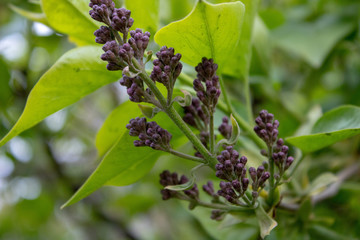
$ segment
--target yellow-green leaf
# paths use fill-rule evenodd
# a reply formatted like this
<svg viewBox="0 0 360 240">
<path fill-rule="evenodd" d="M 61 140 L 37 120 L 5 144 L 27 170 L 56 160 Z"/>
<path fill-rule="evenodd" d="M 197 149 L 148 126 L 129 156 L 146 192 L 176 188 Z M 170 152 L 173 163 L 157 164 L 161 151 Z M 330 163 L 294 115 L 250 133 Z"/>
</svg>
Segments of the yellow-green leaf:
<svg viewBox="0 0 360 240">
<path fill-rule="evenodd" d="M 182 54 L 182 60 L 187 63 L 193 66 L 197 65 L 203 57 L 213 58 L 220 67 L 228 60 L 228 56 L 232 54 L 238 43 L 240 36 L 240 30 L 242 26 L 245 9 L 243 4 L 239 2 L 216 4 L 207 3 L 206 1 L 200 0 L 190 14 L 182 20 L 171 23 L 158 31 L 155 36 L 155 41 L 161 46 L 165 45 L 169 47 L 173 47 L 176 51 Z"/>
<path fill-rule="evenodd" d="M 39 80 L 30 93 L 24 110 L 22 114 L 15 125 L 11 130 L 0 142 L 0 147 L 12 138 L 43 120 L 43 119 L 59 110 L 72 104 L 101 87 L 117 80 L 120 76 L 121 72 L 111 72 L 106 70 L 106 63 L 99 58 L 102 52 L 101 47 L 90 46 L 73 49 L 64 54 Z"/>
</svg>

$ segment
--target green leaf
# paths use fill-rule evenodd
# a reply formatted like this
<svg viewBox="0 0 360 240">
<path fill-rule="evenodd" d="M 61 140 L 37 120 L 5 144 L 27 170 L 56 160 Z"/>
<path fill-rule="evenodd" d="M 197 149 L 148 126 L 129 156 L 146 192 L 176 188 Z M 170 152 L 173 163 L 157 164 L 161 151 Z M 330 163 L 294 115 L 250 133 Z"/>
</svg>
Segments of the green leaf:
<svg viewBox="0 0 360 240">
<path fill-rule="evenodd" d="M 92 46 L 73 49 L 64 54 L 39 80 L 30 93 L 24 110 L 22 114 L 15 125 L 11 130 L 0 142 L 0 146 L 4 145 L 10 139 L 38 123 L 48 116 L 57 111 L 72 104 L 101 87 L 117 80 L 120 76 L 120 72 L 111 72 L 106 70 L 106 63 L 101 60 L 100 56 L 102 52 L 101 48 Z"/>
<path fill-rule="evenodd" d="M 236 47 L 232 46 L 230 54 L 228 55 L 229 61 L 225 66 L 224 70 L 224 74 L 227 74 L 233 76 L 239 77 L 239 76 L 243 77 L 247 75 L 249 71 L 251 60 L 251 56 L 253 32 L 254 23 L 257 12 L 257 8 L 260 0 L 241 0 L 245 7 L 244 23 L 242 27 L 232 31 L 241 31 L 241 35 L 239 43 Z"/>
<path fill-rule="evenodd" d="M 24 17 L 33 21 L 39 22 L 45 24 L 45 25 L 49 25 L 49 24 L 44 13 L 40 13 L 28 11 L 18 7 L 12 4 L 10 4 L 9 7 L 14 11 L 20 15 Z"/>
<path fill-rule="evenodd" d="M 139 0 L 126 0 L 125 5 L 127 9 L 131 10 L 131 16 L 134 20 L 134 22 L 133 29 L 138 28 L 144 29 L 149 32 L 154 33 L 157 31 L 159 22 L 159 0 L 145 0 L 147 1 Z"/>
<path fill-rule="evenodd" d="M 137 106 L 136 108 L 136 104 L 130 101 L 126 101 L 120 105 L 109 114 L 102 126 L 98 132 L 96 138 L 95 144 L 98 151 L 98 156 L 104 156 L 111 148 L 115 144 L 119 137 L 123 135 L 127 130 L 125 126 L 129 121 L 131 119 L 141 115 L 141 112 Z"/>
<path fill-rule="evenodd" d="M 305 191 L 305 195 L 314 195 L 319 193 L 325 190 L 326 186 L 327 186 L 337 181 L 337 176 L 332 173 L 324 173 L 319 176 L 313 181 L 311 183 L 307 188 Z"/>
<path fill-rule="evenodd" d="M 190 14 L 182 20 L 171 23 L 158 31 L 155 36 L 155 41 L 161 46 L 166 45 L 173 48 L 182 54 L 182 60 L 187 63 L 193 66 L 197 65 L 203 57 L 213 58 L 220 67 L 228 60 L 228 56 L 232 54 L 239 40 L 241 27 L 243 22 L 243 18 L 245 9 L 243 4 L 240 2 L 217 4 L 216 5 L 207 3 L 206 1 L 200 0 Z"/>
<path fill-rule="evenodd" d="M 154 117 L 155 115 L 161 111 L 161 109 L 157 107 L 150 107 L 152 106 L 138 104 L 138 106 L 144 116 L 150 119 Z"/>
<path fill-rule="evenodd" d="M 89 2 L 88 0 L 64 0 L 60 1 L 54 0 L 41 0 L 42 8 L 51 27 L 60 32 L 69 35 L 70 38 L 78 44 L 82 45 L 89 44 L 95 44 L 95 38 L 93 34 L 95 30 L 97 30 L 101 24 L 92 19 L 89 14 L 90 7 L 88 6 Z"/>
<path fill-rule="evenodd" d="M 170 185 L 165 187 L 165 189 L 171 190 L 174 191 L 182 191 L 190 189 L 194 185 L 195 181 L 195 176 L 192 174 L 188 182 L 184 183 L 185 184 L 174 185 Z"/>
<path fill-rule="evenodd" d="M 268 215 L 265 211 L 261 205 L 255 210 L 260 229 L 260 234 L 262 238 L 264 238 L 268 235 L 269 235 L 272 230 L 273 229 L 277 226 L 277 222 Z"/>
<path fill-rule="evenodd" d="M 204 166 L 205 166 L 204 164 L 200 164 L 192 169 L 190 174 L 191 174 L 189 181 L 183 184 L 175 185 L 170 185 L 165 187 L 165 189 L 167 189 L 175 191 L 183 191 L 192 188 L 196 181 L 195 171 Z"/>
<path fill-rule="evenodd" d="M 129 136 L 128 132 L 126 130 L 116 143 L 104 157 L 100 164 L 82 186 L 77 191 L 62 207 L 63 208 L 79 201 L 105 185 L 111 185 L 122 186 L 134 183 L 150 171 L 155 162 L 162 152 L 153 150 L 153 149 L 146 147 L 141 147 L 137 148 L 133 146 L 134 137 Z"/>
<path fill-rule="evenodd" d="M 125 106 L 120 106 L 113 111 L 106 120 L 103 126 L 99 131 L 97 139 L 97 146 L 100 152 L 105 152 L 107 147 L 111 147 L 103 158 L 100 164 L 82 186 L 62 207 L 68 206 L 84 198 L 105 185 L 125 186 L 133 183 L 137 181 L 150 171 L 155 162 L 164 152 L 154 150 L 149 147 L 135 147 L 132 142 L 138 138 L 129 136 L 128 131 L 125 126 L 136 112 L 140 114 L 139 108 L 133 103 L 127 102 Z M 175 148 L 180 145 L 184 144 L 185 140 L 183 135 L 176 126 L 168 117 L 165 113 L 161 112 L 153 118 L 161 127 L 169 131 L 172 135 L 171 146 Z M 111 125 L 114 125 L 114 132 L 111 131 Z M 102 139 L 106 144 L 100 144 Z M 131 107 L 135 109 L 135 111 L 131 110 Z"/>
<path fill-rule="evenodd" d="M 337 42 L 352 31 L 355 27 L 353 23 L 349 22 L 343 22 L 337 17 L 330 15 L 325 15 L 314 22 L 297 22 L 299 23 L 290 22 L 273 31 L 272 37 L 275 44 L 280 47 L 291 53 L 293 53 L 299 56 L 314 67 L 317 68 L 321 66 L 323 62 Z"/>
<path fill-rule="evenodd" d="M 312 130 L 312 134 L 294 137 L 290 137 L 286 139 L 289 143 L 299 148 L 305 152 L 310 152 L 315 151 L 333 144 L 356 135 L 360 134 L 360 109 L 359 107 L 347 105 L 348 106 L 342 106 L 332 110 L 326 113 L 317 121 Z"/>
</svg>

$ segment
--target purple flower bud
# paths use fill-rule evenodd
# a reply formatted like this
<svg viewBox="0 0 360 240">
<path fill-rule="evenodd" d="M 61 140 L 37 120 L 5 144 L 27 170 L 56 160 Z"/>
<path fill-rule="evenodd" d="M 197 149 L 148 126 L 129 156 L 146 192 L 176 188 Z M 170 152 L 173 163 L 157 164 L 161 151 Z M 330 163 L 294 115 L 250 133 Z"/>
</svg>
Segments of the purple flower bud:
<svg viewBox="0 0 360 240">
<path fill-rule="evenodd" d="M 250 167 L 249 169 L 249 173 L 251 178 L 253 182 L 256 182 L 257 177 L 257 173 L 255 168 L 254 167 Z"/>
<path fill-rule="evenodd" d="M 145 145 L 157 150 L 167 151 L 170 147 L 171 134 L 167 131 L 158 126 L 156 122 L 151 122 L 147 123 L 145 118 L 134 118 L 136 119 L 131 119 L 129 123 L 126 127 L 130 130 L 129 134 L 132 136 L 138 136 L 141 141 L 135 141 L 134 144 L 136 147 Z"/>
<path fill-rule="evenodd" d="M 260 152 L 261 154 L 262 155 L 266 157 L 268 157 L 268 153 L 267 150 L 263 149 L 262 148 Z"/>
<path fill-rule="evenodd" d="M 287 158 L 285 165 L 285 170 L 286 170 L 290 167 L 294 160 L 295 159 L 291 156 Z"/>
<path fill-rule="evenodd" d="M 195 79 L 193 85 L 198 97 L 202 102 L 211 112 L 215 112 L 215 107 L 221 92 L 220 90 L 219 79 L 217 75 L 216 77 L 217 64 L 214 63 L 212 59 L 203 58 L 201 63 L 198 64 L 195 69 L 197 72 L 197 79 Z M 206 90 L 204 87 L 203 83 L 205 83 Z"/>
<path fill-rule="evenodd" d="M 109 28 L 105 26 L 101 26 L 100 29 L 96 30 L 94 33 L 95 37 L 96 35 L 95 42 L 101 44 L 105 44 L 107 42 L 114 40 L 114 39 L 111 34 L 111 32 Z"/>
<path fill-rule="evenodd" d="M 206 185 L 203 185 L 203 189 L 208 195 L 213 196 L 215 194 L 213 184 L 211 181 L 208 181 Z"/>
<path fill-rule="evenodd" d="M 249 179 L 247 178 L 243 178 L 242 181 L 242 187 L 244 193 L 247 189 L 249 184 Z"/>
<path fill-rule="evenodd" d="M 225 137 L 223 138 L 230 139 L 232 131 L 232 127 L 233 126 L 229 125 L 229 121 L 228 117 L 223 117 L 222 122 L 222 123 L 219 127 L 218 129 L 220 133 Z"/>
<path fill-rule="evenodd" d="M 180 63 L 181 55 L 182 54 L 178 54 L 174 55 L 174 49 L 172 48 L 168 48 L 164 45 L 160 50 L 160 51 L 156 53 L 157 58 L 159 59 L 153 61 L 154 66 L 158 66 L 157 67 L 156 71 L 153 70 L 150 76 L 150 77 L 154 82 L 156 81 L 162 83 L 168 90 L 173 88 L 176 80 L 178 76 L 179 76 L 182 69 L 182 64 Z"/>
</svg>

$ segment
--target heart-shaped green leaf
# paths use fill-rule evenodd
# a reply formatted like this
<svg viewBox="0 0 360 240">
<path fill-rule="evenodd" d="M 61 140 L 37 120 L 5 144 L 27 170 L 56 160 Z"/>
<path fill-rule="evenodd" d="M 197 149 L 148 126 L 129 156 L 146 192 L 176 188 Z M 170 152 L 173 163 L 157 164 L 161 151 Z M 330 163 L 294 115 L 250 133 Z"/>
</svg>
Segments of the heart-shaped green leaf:
<svg viewBox="0 0 360 240">
<path fill-rule="evenodd" d="M 210 4 L 203 0 L 200 0 L 190 14 L 182 20 L 172 23 L 159 30 L 155 36 L 155 41 L 161 46 L 166 45 L 173 48 L 178 52 L 182 54 L 182 60 L 187 63 L 193 66 L 197 65 L 203 57 L 213 58 L 220 67 L 228 60 L 228 56 L 232 54 L 239 41 L 240 35 L 240 30 L 242 26 L 245 9 L 243 4 L 239 1 L 231 3 L 215 4 Z"/>
<path fill-rule="evenodd" d="M 22 114 L 15 125 L 11 130 L 0 142 L 0 147 L 15 136 L 38 123 L 48 116 L 57 111 L 72 104 L 101 87 L 117 80 L 120 76 L 121 72 L 111 72 L 106 70 L 106 63 L 99 58 L 102 52 L 101 47 L 90 46 L 73 49 L 66 53 L 42 76 L 29 95 L 25 108 Z"/>
<path fill-rule="evenodd" d="M 294 137 L 290 137 L 285 140 L 295 146 L 299 148 L 305 152 L 310 152 L 315 151 L 333 144 L 337 142 L 348 138 L 360 134 L 360 108 L 355 106 L 341 106 L 326 113 L 316 122 L 312 130 L 312 134 Z"/>
<path fill-rule="evenodd" d="M 224 67 L 224 73 L 237 77 L 243 77 L 247 75 L 250 67 L 253 36 L 253 29 L 255 21 L 255 18 L 257 14 L 257 8 L 260 0 L 242 0 L 241 2 L 245 5 L 245 9 L 246 9 L 244 17 L 244 22 L 243 26 L 235 31 L 241 31 L 241 35 L 239 43 L 236 48 L 232 48 L 231 52 L 228 57 L 231 59 Z"/>
</svg>

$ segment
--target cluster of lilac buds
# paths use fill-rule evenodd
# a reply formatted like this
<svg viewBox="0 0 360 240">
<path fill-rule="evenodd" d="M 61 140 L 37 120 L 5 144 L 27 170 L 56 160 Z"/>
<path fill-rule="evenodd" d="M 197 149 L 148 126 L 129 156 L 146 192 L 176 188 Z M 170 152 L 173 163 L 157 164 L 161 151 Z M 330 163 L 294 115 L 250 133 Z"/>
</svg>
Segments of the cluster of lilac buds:
<svg viewBox="0 0 360 240">
<path fill-rule="evenodd" d="M 180 75 L 183 65 L 180 63 L 181 55 L 180 53 L 174 54 L 174 49 L 163 46 L 160 51 L 156 53 L 157 58 L 153 62 L 154 67 L 150 77 L 153 81 L 161 83 L 169 90 L 173 89 L 175 82 L 177 78 Z"/>
<path fill-rule="evenodd" d="M 135 30 L 130 31 L 130 35 L 131 37 L 128 41 L 128 42 L 133 50 L 134 52 L 134 56 L 138 61 L 142 63 L 144 55 L 144 53 L 148 45 L 150 37 L 150 33 L 148 32 L 143 33 L 141 29 L 138 28 Z"/>
<path fill-rule="evenodd" d="M 95 37 L 96 35 L 95 42 L 101 44 L 106 44 L 104 43 L 109 42 L 113 40 L 114 40 L 114 38 L 111 31 L 109 27 L 105 26 L 101 26 L 100 29 L 96 30 L 94 33 Z"/>
<path fill-rule="evenodd" d="M 148 146 L 156 150 L 168 151 L 171 148 L 170 143 L 172 136 L 167 130 L 163 129 L 155 122 L 147 122 L 145 118 L 140 118 L 139 117 L 130 120 L 129 124 L 126 125 L 126 128 L 130 130 L 130 136 L 138 136 L 139 140 L 134 140 L 134 146 L 139 147 L 144 146 Z"/>
<path fill-rule="evenodd" d="M 269 114 L 266 110 L 262 110 L 259 115 L 255 120 L 256 125 L 254 128 L 255 133 L 270 147 L 274 144 L 278 136 L 278 130 L 279 124 L 278 120 L 274 120 L 274 115 L 270 113 Z"/>
<path fill-rule="evenodd" d="M 252 180 L 252 193 L 253 201 L 258 198 L 259 191 L 265 187 L 265 184 L 268 179 L 269 179 L 270 175 L 270 173 L 266 171 L 264 165 L 260 165 L 256 170 L 254 167 L 250 167 L 249 170 L 249 174 Z"/>
<path fill-rule="evenodd" d="M 223 197 L 231 203 L 236 204 L 240 203 L 238 199 L 244 195 L 247 189 L 249 184 L 249 180 L 246 176 L 246 167 L 247 159 L 244 155 L 239 159 L 239 154 L 232 146 L 228 146 L 217 158 L 219 162 L 215 167 L 217 171 L 216 172 L 216 176 L 222 179 L 226 180 L 226 182 L 220 182 L 220 189 L 217 194 Z"/>
<path fill-rule="evenodd" d="M 217 155 L 217 159 L 219 162 L 215 167 L 217 171 L 216 170 L 216 175 L 218 178 L 230 181 L 241 178 L 241 177 L 246 175 L 246 170 L 245 166 L 247 162 L 247 158 L 243 155 L 239 160 L 239 153 L 235 150 L 234 150 L 232 146 L 228 146 L 218 157 Z"/>
<path fill-rule="evenodd" d="M 152 102 L 154 101 L 154 97 L 150 89 L 148 87 L 145 91 L 144 86 L 142 79 L 138 76 L 133 77 L 129 77 L 124 74 L 120 82 L 121 85 L 126 87 L 127 89 L 127 93 L 129 96 L 130 101 L 137 102 Z"/>
<path fill-rule="evenodd" d="M 208 107 L 209 111 L 214 112 L 219 97 L 221 92 L 219 82 L 219 77 L 215 74 L 218 67 L 213 61 L 213 59 L 208 59 L 204 57 L 201 63 L 198 64 L 195 69 L 197 72 L 197 79 L 194 80 L 193 85 L 194 89 L 197 94 L 197 96 L 204 105 Z"/>
<path fill-rule="evenodd" d="M 169 171 L 165 170 L 160 175 L 160 184 L 165 187 L 173 185 L 178 185 L 183 184 L 189 181 L 187 177 L 183 175 L 182 175 L 179 180 L 177 173 L 170 173 Z M 167 200 L 171 198 L 178 197 L 180 197 L 182 193 L 177 191 L 173 191 L 168 189 L 163 189 L 161 190 L 162 198 L 163 200 Z M 199 194 L 199 192 L 196 184 L 194 184 L 194 185 L 191 189 L 185 190 L 182 192 L 189 198 L 194 200 L 198 200 Z"/>
<path fill-rule="evenodd" d="M 132 11 L 122 8 L 115 8 L 115 3 L 111 0 L 90 0 L 89 7 L 93 8 L 89 12 L 90 15 L 94 20 L 105 23 L 107 25 L 112 29 L 121 32 L 125 37 L 126 42 L 126 37 L 129 30 L 135 21 L 130 17 Z"/>
<path fill-rule="evenodd" d="M 108 26 L 102 26 L 93 33 L 96 37 L 95 41 L 100 44 L 105 44 L 103 48 L 105 53 L 101 56 L 101 59 L 108 62 L 107 69 L 112 71 L 123 70 L 127 65 L 132 73 L 136 73 L 140 70 L 132 62 L 133 56 L 138 61 L 140 65 L 143 65 L 143 56 L 149 42 L 150 35 L 149 31 L 144 33 L 139 28 L 134 31 L 130 31 L 131 38 L 127 41 L 129 30 L 133 24 L 134 20 L 130 16 L 132 12 L 124 8 L 115 8 L 115 5 L 112 0 L 91 0 L 89 6 L 92 8 L 89 13 L 92 18 L 107 25 Z M 118 33 L 120 32 L 122 36 Z"/>
<path fill-rule="evenodd" d="M 232 127 L 229 123 L 229 118 L 227 117 L 223 117 L 222 120 L 222 122 L 218 129 L 221 134 L 223 135 L 225 139 L 230 139 L 232 131 Z"/>
<path fill-rule="evenodd" d="M 90 16 L 95 20 L 101 22 L 102 22 L 108 25 L 111 25 L 113 16 L 112 16 L 115 9 L 115 5 L 113 1 L 111 0 L 90 0 L 89 7 L 93 9 L 89 11 Z"/>
<path fill-rule="evenodd" d="M 291 156 L 288 156 L 288 152 L 289 150 L 288 146 L 284 145 L 284 142 L 282 138 L 281 137 L 278 141 L 277 139 L 276 145 L 273 150 L 273 154 L 272 157 L 274 161 L 275 164 L 279 170 L 279 172 L 280 176 L 276 177 L 278 178 L 290 167 L 294 160 L 295 159 Z"/>
<path fill-rule="evenodd" d="M 188 106 L 184 107 L 185 114 L 183 118 L 184 121 L 188 124 L 200 130 L 204 130 L 206 129 L 208 124 L 209 124 L 209 116 L 205 110 L 204 112 L 204 110 L 199 99 L 197 98 L 192 98 L 192 102 L 190 106 Z"/>
</svg>

